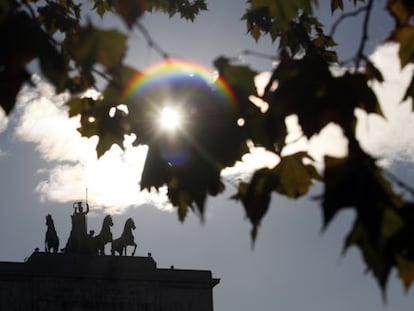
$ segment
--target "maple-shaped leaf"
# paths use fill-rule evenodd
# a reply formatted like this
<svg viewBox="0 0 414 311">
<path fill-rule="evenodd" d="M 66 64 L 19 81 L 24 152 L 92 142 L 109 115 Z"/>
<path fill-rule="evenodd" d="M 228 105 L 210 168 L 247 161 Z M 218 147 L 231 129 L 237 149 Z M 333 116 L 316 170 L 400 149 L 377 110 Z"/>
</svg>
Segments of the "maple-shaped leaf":
<svg viewBox="0 0 414 311">
<path fill-rule="evenodd" d="M 345 240 L 344 250 L 352 246 L 357 246 L 361 250 L 364 260 L 368 267 L 368 270 L 373 272 L 382 290 L 385 290 L 386 284 L 393 265 L 393 260 L 388 251 L 386 242 L 383 238 L 379 237 L 377 242 L 363 223 L 356 221 L 352 230 Z"/>
<path fill-rule="evenodd" d="M 0 71 L 0 106 L 8 116 L 15 106 L 16 101 L 16 97 L 22 86 L 26 82 L 30 82 L 30 75 L 24 68 L 19 70 L 6 70 Z"/>
<path fill-rule="evenodd" d="M 147 10 L 150 12 L 156 11 L 160 11 L 165 13 L 172 17 L 177 14 L 180 14 L 180 17 L 189 20 L 193 21 L 200 12 L 207 10 L 207 5 L 205 0 L 195 0 L 193 1 L 185 0 L 163 1 L 155 0 L 147 0 Z"/>
<path fill-rule="evenodd" d="M 300 152 L 290 155 L 281 157 L 280 161 L 272 171 L 273 180 L 272 185 L 273 190 L 277 191 L 278 193 L 286 195 L 291 198 L 297 198 L 307 193 L 312 185 L 314 180 L 321 180 L 321 178 L 315 167 L 310 164 L 304 164 L 304 159 L 312 161 L 312 158 L 305 152 Z"/>
<path fill-rule="evenodd" d="M 413 76 L 409 85 L 407 88 L 407 89 L 404 96 L 403 100 L 407 100 L 410 96 L 411 97 L 413 101 L 414 99 L 414 73 Z"/>
<path fill-rule="evenodd" d="M 265 8 L 268 13 L 270 18 L 277 21 L 280 26 L 284 29 L 288 28 L 291 21 L 296 18 L 299 11 L 302 11 L 308 13 L 312 13 L 312 5 L 317 4 L 317 0 L 297 0 L 293 1 L 273 0 L 251 0 L 249 10 L 253 11 L 259 9 Z"/>
<path fill-rule="evenodd" d="M 113 6 L 115 10 L 122 18 L 130 30 L 132 28 L 138 19 L 144 12 L 146 8 L 146 1 L 144 0 L 131 0 L 127 1 L 123 0 L 114 0 L 113 2 Z"/>
<path fill-rule="evenodd" d="M 315 57 L 307 56 L 302 59 L 298 60 L 293 59 L 288 56 L 282 58 L 280 64 L 275 70 L 264 94 L 264 100 L 269 103 L 269 109 L 267 113 L 269 116 L 275 118 L 275 121 L 284 120 L 288 115 L 296 114 L 305 136 L 310 137 L 317 133 L 336 118 L 335 109 L 336 102 L 333 102 L 330 97 L 330 88 L 333 78 L 330 72 L 328 63 L 318 55 Z M 276 82 L 279 86 L 273 91 L 270 86 Z"/>
<path fill-rule="evenodd" d="M 403 282 L 404 284 L 405 289 L 407 293 L 414 281 L 414 261 L 410 260 L 407 259 L 402 256 L 397 255 L 396 258 L 396 263 L 397 267 L 398 275 Z"/>
<path fill-rule="evenodd" d="M 387 9 L 394 18 L 398 27 L 404 26 L 409 24 L 411 18 L 414 14 L 414 4 L 412 1 L 408 0 L 388 0 L 387 5 Z"/>
<path fill-rule="evenodd" d="M 202 221 L 204 216 L 204 209 L 207 195 L 216 195 L 224 190 L 224 185 L 221 180 L 220 174 L 220 170 L 209 162 L 199 156 L 195 155 L 192 159 L 181 165 L 176 165 L 166 164 L 165 160 L 163 166 L 168 165 L 169 179 L 167 184 L 168 188 L 168 196 L 171 203 L 178 208 L 179 219 L 183 221 L 187 211 L 187 207 L 197 211 Z M 195 180 L 199 181 L 196 183 L 193 181 Z"/>
<path fill-rule="evenodd" d="M 341 115 L 349 115 L 354 113 L 354 109 L 358 107 L 364 110 L 368 113 L 374 113 L 380 116 L 383 116 L 382 110 L 374 91 L 369 87 L 368 82 L 369 76 L 361 73 L 351 73 L 347 72 L 342 76 L 335 78 L 331 87 L 331 93 L 332 99 L 336 102 L 336 106 Z M 380 76 L 378 76 L 379 80 Z"/>
<path fill-rule="evenodd" d="M 324 173 L 325 189 L 323 205 L 324 221 L 325 227 L 340 209 L 351 207 L 357 208 L 359 213 L 365 213 L 373 218 L 377 215 L 382 214 L 383 210 L 388 207 L 399 207 L 403 201 L 394 191 L 391 184 L 385 179 L 380 168 L 375 163 L 374 159 L 362 151 L 356 152 L 352 150 L 348 157 L 342 158 L 325 157 L 325 169 Z"/>
<path fill-rule="evenodd" d="M 242 201 L 246 214 L 252 225 L 251 235 L 252 241 L 255 241 L 260 223 L 262 219 L 267 212 L 271 197 L 272 186 L 273 178 L 271 170 L 266 167 L 255 172 L 250 182 L 248 183 L 241 182 L 239 185 L 238 193 L 233 196 L 233 199 Z"/>
<path fill-rule="evenodd" d="M 243 65 L 232 65 L 229 59 L 224 57 L 220 57 L 214 61 L 214 65 L 218 70 L 220 76 L 224 78 L 227 83 L 229 83 L 232 88 L 242 91 L 245 95 L 257 95 L 257 91 L 254 80 L 258 73 L 247 66 Z"/>
<path fill-rule="evenodd" d="M 150 190 L 153 186 L 156 190 L 165 185 L 170 181 L 171 177 L 171 167 L 161 156 L 161 152 L 154 147 L 150 147 L 148 151 L 145 161 L 143 171 L 141 178 L 141 184 L 140 182 L 141 189 L 146 189 Z"/>
<path fill-rule="evenodd" d="M 80 30 L 78 37 L 67 39 L 63 44 L 73 57 L 75 61 L 87 67 L 91 67 L 95 64 L 100 64 L 109 69 L 114 68 L 121 65 L 124 56 L 126 51 L 126 39 L 125 35 L 116 30 L 101 30 L 89 25 Z"/>
<path fill-rule="evenodd" d="M 342 11 L 343 11 L 344 6 L 343 5 L 343 0 L 331 0 L 331 13 L 333 13 L 338 9 Z"/>
<path fill-rule="evenodd" d="M 397 42 L 400 44 L 399 53 L 400 62 L 402 68 L 406 66 L 410 61 L 411 63 L 414 59 L 414 26 L 404 26 L 396 29 L 391 35 L 389 40 Z"/>
<path fill-rule="evenodd" d="M 66 104 L 69 108 L 69 117 L 72 117 L 85 112 L 91 111 L 92 107 L 95 106 L 95 100 L 91 98 L 86 97 L 80 98 L 76 96 L 70 99 Z"/>
<path fill-rule="evenodd" d="M 381 72 L 380 71 L 372 62 L 368 61 L 366 63 L 365 69 L 365 73 L 367 77 L 367 79 L 371 80 L 374 79 L 378 81 L 379 82 L 383 82 L 384 80 L 384 79 Z"/>
<path fill-rule="evenodd" d="M 110 12 L 112 8 L 112 0 L 94 0 L 94 5 L 93 9 L 96 10 L 97 14 L 102 18 L 106 12 Z"/>
</svg>

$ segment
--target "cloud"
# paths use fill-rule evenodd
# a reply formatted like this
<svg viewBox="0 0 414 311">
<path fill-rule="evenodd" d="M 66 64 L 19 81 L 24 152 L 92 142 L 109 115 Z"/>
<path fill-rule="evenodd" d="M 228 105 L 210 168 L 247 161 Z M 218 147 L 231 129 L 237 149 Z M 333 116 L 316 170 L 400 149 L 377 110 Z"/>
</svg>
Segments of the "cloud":
<svg viewBox="0 0 414 311">
<path fill-rule="evenodd" d="M 56 95 L 53 88 L 34 75 L 33 80 L 35 87 L 25 87 L 19 95 L 17 106 L 18 121 L 15 133 L 17 138 L 24 141 L 35 143 L 36 147 L 42 158 L 51 163 L 50 167 L 39 170 L 39 175 L 46 176 L 38 185 L 36 189 L 43 201 L 68 202 L 85 199 L 87 189 L 89 203 L 93 204 L 95 209 L 104 209 L 109 212 L 114 213 L 121 212 L 129 207 L 151 204 L 161 209 L 171 209 L 164 189 L 159 193 L 140 191 L 139 183 L 147 150 L 146 146 L 132 147 L 133 138 L 128 136 L 124 143 L 125 151 L 115 145 L 98 160 L 95 149 L 98 141 L 97 137 L 88 138 L 82 137 L 76 129 L 80 126 L 80 118 L 69 118 L 65 104 L 68 98 L 67 94 Z"/>
<path fill-rule="evenodd" d="M 381 83 L 377 82 L 372 83 L 372 87 L 377 96 L 383 111 L 385 118 L 366 113 L 361 110 L 355 111 L 358 120 L 357 135 L 364 150 L 381 159 L 381 165 L 388 165 L 396 161 L 414 162 L 414 117 L 411 100 L 401 101 L 411 80 L 413 72 L 413 66 L 407 66 L 401 70 L 398 54 L 398 44 L 388 44 L 378 48 L 371 57 L 372 62 L 378 67 L 383 74 L 385 82 Z M 320 133 L 308 140 L 304 137 L 296 116 L 288 116 L 285 121 L 288 131 L 285 148 L 281 154 L 291 154 L 298 151 L 305 150 L 314 158 L 317 167 L 323 168 L 323 159 L 325 155 L 337 157 L 344 157 L 347 152 L 347 144 L 340 127 L 332 123 L 328 124 Z M 250 154 L 246 155 L 232 169 L 227 169 L 223 172 L 232 180 L 238 179 L 248 180 L 255 169 L 263 167 L 271 167 L 278 163 L 278 157 L 260 148 L 250 147 Z M 270 73 L 264 72 L 256 77 L 256 86 L 260 95 L 270 78 Z M 255 98 L 250 98 L 264 113 L 268 108 L 267 104 Z M 334 74 L 342 74 L 344 69 L 335 69 Z"/>
<path fill-rule="evenodd" d="M 35 143 L 36 149 L 45 160 L 49 162 L 50 166 L 39 171 L 39 176 L 44 177 L 36 189 L 42 200 L 62 202 L 70 202 L 85 198 L 87 188 L 89 201 L 96 208 L 104 209 L 110 212 L 123 212 L 127 207 L 151 204 L 161 209 L 170 209 L 165 188 L 159 193 L 140 191 L 139 183 L 147 150 L 146 146 L 132 147 L 133 137 L 127 137 L 124 143 L 125 151 L 121 150 L 118 146 L 114 146 L 98 160 L 95 151 L 97 137 L 88 138 L 82 137 L 76 129 L 80 126 L 79 118 L 68 118 L 65 102 L 68 98 L 67 94 L 56 95 L 53 88 L 38 77 L 33 77 L 34 87 L 25 87 L 20 94 L 18 100 L 18 118 L 16 136 L 21 140 Z M 414 147 L 412 143 L 414 130 L 414 116 L 411 101 L 400 102 L 411 77 L 412 69 L 409 65 L 401 72 L 398 57 L 398 45 L 387 45 L 379 48 L 372 56 L 372 61 L 383 72 L 385 83 L 373 83 L 373 88 L 381 103 L 385 119 L 357 111 L 358 124 L 357 135 L 363 147 L 369 152 L 390 162 L 399 160 L 414 161 Z M 288 129 L 287 146 L 283 151 L 283 155 L 302 150 L 308 150 L 315 160 L 317 165 L 322 167 L 323 155 L 328 155 L 340 157 L 346 154 L 347 144 L 338 126 L 330 124 L 316 136 L 308 141 L 303 135 L 296 116 L 290 116 L 285 120 Z M 249 153 L 233 166 L 223 171 L 223 177 L 230 182 L 237 180 L 248 180 L 255 170 L 264 167 L 274 167 L 279 161 L 278 157 L 262 148 L 255 147 L 251 144 Z M 260 92 L 264 88 L 270 76 L 269 72 L 257 76 L 256 82 Z M 264 112 L 268 108 L 262 102 L 255 101 Z"/>
<path fill-rule="evenodd" d="M 359 110 L 357 114 L 359 125 L 357 129 L 357 135 L 360 140 L 363 147 L 372 154 L 389 162 L 402 161 L 414 162 L 414 117 L 411 99 L 402 102 L 406 89 L 412 77 L 414 66 L 410 65 L 401 70 L 398 54 L 398 45 L 394 44 L 390 44 L 381 47 L 375 51 L 371 57 L 372 62 L 380 69 L 386 82 L 381 83 L 377 82 L 373 83 L 372 87 L 380 102 L 385 118 L 381 118 L 374 115 L 368 115 L 364 112 Z"/>
</svg>

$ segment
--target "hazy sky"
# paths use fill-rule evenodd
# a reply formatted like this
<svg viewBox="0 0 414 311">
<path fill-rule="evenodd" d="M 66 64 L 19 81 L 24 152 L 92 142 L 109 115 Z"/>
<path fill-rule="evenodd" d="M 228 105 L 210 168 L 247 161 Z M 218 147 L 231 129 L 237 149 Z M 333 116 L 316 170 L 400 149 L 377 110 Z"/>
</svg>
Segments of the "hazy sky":
<svg viewBox="0 0 414 311">
<path fill-rule="evenodd" d="M 230 184 L 224 194 L 208 201 L 206 222 L 203 226 L 193 214 L 183 224 L 179 223 L 175 211 L 169 212 L 170 207 L 163 194 L 139 193 L 137 185 L 146 148 L 128 148 L 125 154 L 115 147 L 97 162 L 94 151 L 96 140 L 81 138 L 76 131 L 78 119 L 67 119 L 62 109 L 66 95 L 56 95 L 51 87 L 38 77 L 34 77 L 38 87 L 24 90 L 19 98 L 19 107 L 0 137 L 0 169 L 3 175 L 0 193 L 3 202 L 0 211 L 0 261 L 22 261 L 37 247 L 44 248 L 45 215 L 49 213 L 53 215 L 62 246 L 67 242 L 73 200 L 84 199 L 86 186 L 92 210 L 88 223 L 89 228 L 99 231 L 105 212 L 114 213 L 113 236 L 118 237 L 127 217 L 133 217 L 137 226 L 135 236 L 138 243 L 138 256 L 145 256 L 150 251 L 160 267 L 174 266 L 178 269 L 212 269 L 213 276 L 222 279 L 214 290 L 215 310 L 237 311 L 258 310 L 308 311 L 383 310 L 403 311 L 413 310 L 414 294 L 406 295 L 394 271 L 390 279 L 386 304 L 382 302 L 380 290 L 371 276 L 364 273 L 365 268 L 358 250 L 350 249 L 345 257 L 341 256 L 342 242 L 355 216 L 350 212 L 342 212 L 325 233 L 321 233 L 321 213 L 318 202 L 310 199 L 311 195 L 322 193 L 321 185 L 316 185 L 309 196 L 296 201 L 273 195 L 270 211 L 262 223 L 254 250 L 250 249 L 250 227 L 241 206 L 227 199 L 236 191 Z M 157 42 L 173 56 L 185 58 L 211 66 L 213 60 L 220 55 L 232 57 L 247 49 L 271 54 L 276 50 L 267 37 L 257 44 L 245 34 L 244 24 L 239 20 L 244 10 L 244 1 L 217 1 L 209 1 L 210 12 L 204 13 L 192 24 L 162 15 L 146 15 L 142 21 Z M 409 102 L 400 104 L 404 87 L 410 77 L 409 69 L 400 73 L 395 46 L 386 46 L 375 52 L 372 58 L 379 67 L 385 70 L 386 84 L 374 86 L 387 116 L 388 122 L 358 113 L 361 123 L 358 132 L 365 148 L 387 159 L 385 165 L 408 181 L 414 177 L 412 140 L 414 121 Z M 159 60 L 159 56 L 147 46 L 141 35 L 135 31 L 131 36 L 128 63 L 142 69 Z M 341 44 L 340 55 L 346 58 L 355 54 L 355 42 L 359 37 L 359 18 L 338 28 L 337 41 Z M 321 135 L 323 139 L 310 141 L 310 146 L 316 158 L 320 152 L 341 153 L 341 138 L 335 128 L 331 127 Z M 235 174 L 247 176 L 258 162 L 264 165 L 274 163 L 274 158 L 259 149 L 253 155 L 249 155 L 228 174 L 229 178 Z M 370 30 L 370 49 L 387 35 L 383 32 L 391 23 L 390 18 L 379 11 L 374 14 Z M 271 61 L 242 56 L 239 61 L 248 63 L 260 71 L 271 70 Z M 332 19 L 328 9 L 320 8 L 324 21 L 328 26 Z M 111 19 L 105 23 L 120 25 Z M 384 1 L 378 1 L 380 7 L 384 7 Z"/>
</svg>

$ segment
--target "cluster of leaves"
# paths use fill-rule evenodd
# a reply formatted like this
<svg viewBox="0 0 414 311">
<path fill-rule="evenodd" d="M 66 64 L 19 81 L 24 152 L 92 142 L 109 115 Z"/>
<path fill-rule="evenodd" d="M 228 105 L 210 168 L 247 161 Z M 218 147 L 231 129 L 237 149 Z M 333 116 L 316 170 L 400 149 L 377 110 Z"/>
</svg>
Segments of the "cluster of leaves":
<svg viewBox="0 0 414 311">
<path fill-rule="evenodd" d="M 259 96 L 254 83 L 256 72 L 247 66 L 232 63 L 230 59 L 221 56 L 214 63 L 220 75 L 233 89 L 240 109 L 235 115 L 226 114 L 214 104 L 216 97 L 206 93 L 194 111 L 194 120 L 190 134 L 191 145 L 180 140 L 191 156 L 185 164 L 173 165 L 164 155 L 170 141 L 155 135 L 156 131 L 148 120 L 153 106 L 142 99 L 128 106 L 128 113 L 118 107 L 127 83 L 138 71 L 125 65 L 127 33 L 118 30 L 97 28 L 91 22 L 83 23 L 85 4 L 69 0 L 26 1 L 6 0 L 0 4 L 0 34 L 7 44 L 0 49 L 0 105 L 8 114 L 13 109 L 17 92 L 25 82 L 30 82 L 29 64 L 37 60 L 42 73 L 56 88 L 57 92 L 68 91 L 74 96 L 67 103 L 70 116 L 81 115 L 80 133 L 85 137 L 98 136 L 97 155 L 101 156 L 115 144 L 123 148 L 124 135 L 136 134 L 136 144 L 147 144 L 149 149 L 142 178 L 142 188 L 167 186 L 169 199 L 177 207 L 180 220 L 184 220 L 188 209 L 196 209 L 202 216 L 207 195 L 216 195 L 225 189 L 220 170 L 234 164 L 247 151 L 246 141 L 250 140 L 257 146 L 261 146 L 281 157 L 276 167 L 257 170 L 249 182 L 240 182 L 238 192 L 232 197 L 241 202 L 252 225 L 252 239 L 256 238 L 258 228 L 269 207 L 272 194 L 284 195 L 291 198 L 297 198 L 306 194 L 316 180 L 325 185 L 321 201 L 325 227 L 343 208 L 353 208 L 356 212 L 356 220 L 345 242 L 345 249 L 355 244 L 361 251 L 367 265 L 384 290 L 391 269 L 396 268 L 406 287 L 410 286 L 414 280 L 414 203 L 406 201 L 395 190 L 374 158 L 362 149 L 356 137 L 355 108 L 382 116 L 378 101 L 370 86 L 370 80 L 383 81 L 382 74 L 364 55 L 370 13 L 374 4 L 374 0 L 349 0 L 359 11 L 364 13 L 363 34 L 354 60 L 356 65 L 365 64 L 361 70 L 349 70 L 340 75 L 333 75 L 330 68 L 339 61 L 334 49 L 335 45 L 332 32 L 329 36 L 313 12 L 318 0 L 249 0 L 244 17 L 248 32 L 256 41 L 266 35 L 279 44 L 278 54 L 279 62 L 272 74 L 263 95 Z M 306 152 L 284 155 L 287 132 L 285 118 L 296 114 L 304 136 L 310 139 L 330 123 L 338 124 L 348 142 L 348 155 L 344 158 L 325 157 L 323 173 L 318 172 L 310 155 Z M 109 12 L 117 14 L 125 23 L 127 29 L 133 28 L 144 11 L 161 11 L 171 16 L 176 14 L 191 21 L 202 11 L 208 9 L 204 0 L 164 0 L 93 0 L 92 9 L 101 17 Z M 388 39 L 400 43 L 401 67 L 414 62 L 414 4 L 408 0 L 388 0 L 386 8 L 395 19 L 395 29 L 391 30 Z M 99 79 L 106 81 L 99 99 L 83 98 L 79 94 L 91 87 L 96 87 Z M 343 0 L 331 0 L 330 7 L 333 15 L 345 9 Z M 263 113 L 251 100 L 252 96 L 260 97 L 270 107 Z M 196 88 L 189 90 L 178 87 L 175 92 L 188 92 L 199 95 L 204 90 Z M 407 90 L 405 97 L 414 99 L 414 79 Z M 239 119 L 245 120 L 242 128 L 236 124 Z"/>
<path fill-rule="evenodd" d="M 344 244 L 344 249 L 354 245 L 360 249 L 367 266 L 373 273 L 381 288 L 385 288 L 390 271 L 395 267 L 408 290 L 414 279 L 414 245 L 410 236 L 413 231 L 413 203 L 405 200 L 396 192 L 392 184 L 384 176 L 383 170 L 376 165 L 376 160 L 362 149 L 355 135 L 356 119 L 354 114 L 356 107 L 382 116 L 378 101 L 368 82 L 372 80 L 383 81 L 382 73 L 364 56 L 364 47 L 367 36 L 369 18 L 374 1 L 353 1 L 354 5 L 365 4 L 360 11 L 365 13 L 363 34 L 354 60 L 357 66 L 364 60 L 365 70 L 350 70 L 339 76 L 333 76 L 329 68 L 337 59 L 336 54 L 329 49 L 336 45 L 332 38 L 324 34 L 322 26 L 312 14 L 312 8 L 309 1 L 295 1 L 289 2 L 252 0 L 244 17 L 249 32 L 257 40 L 264 34 L 269 34 L 272 40 L 279 40 L 280 61 L 271 78 L 262 97 L 270 106 L 264 117 L 256 116 L 246 118 L 248 138 L 274 152 L 283 148 L 286 134 L 283 122 L 288 115 L 296 115 L 305 137 L 309 138 L 318 133 L 329 123 L 338 124 L 348 141 L 348 156 L 340 159 L 326 157 L 322 177 L 317 173 L 308 154 L 304 152 L 281 157 L 281 162 L 272 169 L 263 169 L 256 172 L 249 183 L 241 183 L 236 199 L 241 200 L 253 225 L 253 236 L 268 208 L 271 193 L 275 192 L 293 198 L 307 193 L 313 180 L 319 180 L 325 184 L 325 190 L 321 197 L 325 228 L 341 208 L 353 208 L 356 213 L 356 220 Z M 388 38 L 400 44 L 401 67 L 414 62 L 413 25 L 414 6 L 412 1 L 389 0 L 386 8 L 396 20 L 396 26 Z M 258 117 L 263 119 L 259 122 L 268 130 L 266 140 L 256 140 Z M 344 4 L 342 0 L 331 0 L 331 11 L 343 10 Z M 411 82 L 404 99 L 413 96 L 413 82 Z M 272 88 L 277 82 L 277 89 Z"/>
</svg>

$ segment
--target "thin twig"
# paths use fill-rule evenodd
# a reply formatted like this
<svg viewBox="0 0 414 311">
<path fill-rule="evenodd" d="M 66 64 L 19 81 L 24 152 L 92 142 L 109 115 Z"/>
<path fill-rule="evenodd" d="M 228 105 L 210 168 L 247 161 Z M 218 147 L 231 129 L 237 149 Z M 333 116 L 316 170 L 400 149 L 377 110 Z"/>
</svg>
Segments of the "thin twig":
<svg viewBox="0 0 414 311">
<path fill-rule="evenodd" d="M 156 51 L 163 59 L 167 59 L 169 58 L 169 54 L 156 43 L 152 38 L 149 32 L 145 27 L 144 25 L 139 22 L 137 22 L 136 25 L 138 29 L 144 37 L 147 42 L 148 46 Z"/>
<path fill-rule="evenodd" d="M 404 182 L 400 180 L 400 179 L 390 172 L 388 171 L 384 171 L 385 174 L 388 175 L 389 179 L 390 179 L 395 182 L 397 186 L 405 190 L 411 194 L 414 198 L 414 189 L 412 188 Z"/>
<path fill-rule="evenodd" d="M 366 7 L 366 13 L 364 18 L 362 35 L 359 47 L 356 56 L 356 67 L 358 70 L 360 63 L 360 61 L 367 58 L 364 55 L 364 51 L 366 43 L 368 39 L 368 27 L 373 5 L 373 0 L 369 0 L 369 1 Z"/>
<path fill-rule="evenodd" d="M 342 21 L 348 18 L 357 16 L 364 11 L 366 11 L 367 10 L 369 5 L 367 5 L 365 6 L 360 8 L 354 11 L 342 14 L 333 24 L 329 35 L 331 38 L 333 37 L 335 33 L 337 28 Z"/>
<path fill-rule="evenodd" d="M 251 50 L 244 50 L 240 52 L 240 55 L 251 55 L 260 58 L 264 59 L 268 59 L 274 61 L 278 60 L 278 58 L 272 55 L 267 54 Z"/>
<path fill-rule="evenodd" d="M 35 19 L 36 19 L 36 15 L 33 9 L 27 1 L 28 0 L 24 0 L 22 1 L 24 5 L 27 9 L 28 9 L 30 13 L 32 18 Z"/>
<path fill-rule="evenodd" d="M 111 81 L 110 77 L 103 72 L 94 67 L 93 68 L 92 66 L 91 71 L 99 76 L 108 82 L 112 82 Z"/>
</svg>

